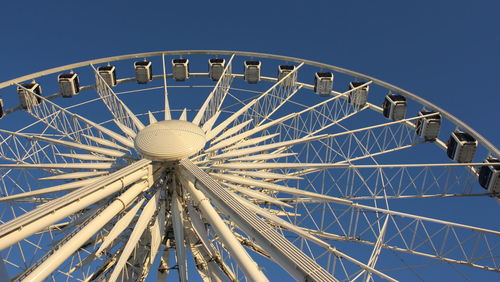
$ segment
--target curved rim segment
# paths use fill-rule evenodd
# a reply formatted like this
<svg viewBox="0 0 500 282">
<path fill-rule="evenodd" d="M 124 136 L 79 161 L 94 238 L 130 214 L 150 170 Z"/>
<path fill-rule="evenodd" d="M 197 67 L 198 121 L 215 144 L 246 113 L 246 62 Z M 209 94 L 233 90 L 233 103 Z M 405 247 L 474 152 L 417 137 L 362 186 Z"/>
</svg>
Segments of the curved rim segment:
<svg viewBox="0 0 500 282">
<path fill-rule="evenodd" d="M 398 93 L 409 99 L 413 100 L 431 110 L 437 111 L 444 117 L 455 124 L 461 129 L 473 136 L 477 140 L 495 157 L 500 158 L 500 151 L 490 142 L 475 130 L 450 113 L 413 93 L 389 83 L 373 77 L 350 70 L 332 65 L 309 60 L 286 56 L 272 54 L 243 51 L 219 50 L 178 50 L 176 51 L 162 51 L 139 53 L 122 55 L 89 60 L 49 69 L 19 77 L 0 83 L 0 89 L 25 81 L 59 72 L 95 64 L 138 58 L 162 56 L 183 55 L 207 55 L 211 54 L 220 55 L 232 55 L 264 58 L 305 64 L 331 70 L 365 80 L 372 81 L 376 84 Z"/>
</svg>

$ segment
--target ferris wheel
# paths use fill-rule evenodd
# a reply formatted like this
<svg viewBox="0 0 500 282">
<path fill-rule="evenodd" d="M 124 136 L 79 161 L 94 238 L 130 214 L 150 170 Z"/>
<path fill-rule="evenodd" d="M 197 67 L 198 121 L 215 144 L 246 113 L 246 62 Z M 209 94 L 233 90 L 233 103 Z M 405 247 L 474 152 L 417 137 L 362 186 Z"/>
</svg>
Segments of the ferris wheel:
<svg viewBox="0 0 500 282">
<path fill-rule="evenodd" d="M 495 206 L 500 194 L 500 151 L 491 143 L 447 111 L 411 93 L 386 82 L 342 68 L 302 59 L 259 53 L 211 50 L 151 52 L 98 59 L 51 69 L 0 83 L 0 221 L 0 275 L 13 280 L 126 281 L 146 280 L 263 281 L 271 280 L 346 281 L 429 279 L 429 273 L 436 270 L 448 277 L 470 273 L 497 275 L 500 270 L 500 228 L 494 214 L 483 214 L 480 207 Z"/>
</svg>

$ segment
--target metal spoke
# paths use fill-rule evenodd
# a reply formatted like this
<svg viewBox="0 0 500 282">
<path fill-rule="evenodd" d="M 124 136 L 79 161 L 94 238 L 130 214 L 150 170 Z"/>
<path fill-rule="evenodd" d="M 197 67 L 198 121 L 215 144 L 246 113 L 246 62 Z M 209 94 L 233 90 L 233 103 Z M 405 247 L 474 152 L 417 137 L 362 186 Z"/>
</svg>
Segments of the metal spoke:
<svg viewBox="0 0 500 282">
<path fill-rule="evenodd" d="M 148 202 L 142 211 L 140 216 L 122 252 L 121 253 L 119 258 L 109 279 L 109 281 L 116 281 L 120 275 L 120 273 L 125 266 L 128 259 L 138 242 L 150 221 L 157 208 L 159 207 L 159 201 L 160 193 L 158 190 Z"/>
<path fill-rule="evenodd" d="M 167 76 L 165 60 L 165 54 L 162 54 L 162 67 L 163 73 L 162 77 L 163 79 L 164 99 L 164 120 L 171 120 L 171 113 L 169 100 L 168 96 L 167 83 Z"/>
<path fill-rule="evenodd" d="M 182 160 L 181 165 L 188 173 L 187 177 L 192 178 L 203 183 L 200 187 L 206 192 L 210 191 L 211 199 L 216 201 L 216 205 L 227 214 L 237 215 L 241 219 L 237 219 L 238 224 L 249 234 L 256 239 L 259 244 L 268 246 L 283 267 L 288 268 L 289 264 L 284 262 L 287 261 L 296 267 L 287 270 L 296 278 L 303 278 L 309 276 L 315 279 L 334 279 L 329 273 L 302 252 L 287 240 L 250 212 L 229 195 L 225 196 L 223 191 L 225 191 L 219 184 L 208 177 L 202 171 L 187 160 Z M 249 230 L 259 230 L 258 234 Z M 305 269 L 315 269 L 312 273 Z M 224 202 L 220 201 L 220 197 L 224 197 Z M 280 247 L 286 245 L 287 248 Z M 214 189 L 212 192 L 208 189 Z"/>
<path fill-rule="evenodd" d="M 148 185 L 147 181 L 134 184 L 134 185 L 116 199 L 94 218 L 89 223 L 70 239 L 63 244 L 55 251 L 42 263 L 27 276 L 22 279 L 33 280 L 41 280 L 45 278 L 78 249 L 92 236 L 109 221 L 130 204 Z"/>
<path fill-rule="evenodd" d="M 150 161 L 146 160 L 141 160 L 106 177 L 76 190 L 56 200 L 40 206 L 34 210 L 26 213 L 0 226 L 0 249 L 3 249 L 50 225 L 67 216 L 80 210 L 85 207 L 102 199 L 124 187 L 124 186 L 134 182 L 152 172 L 149 166 Z M 80 200 L 75 202 L 76 198 Z"/>
<path fill-rule="evenodd" d="M 293 71 L 290 72 L 282 79 L 274 84 L 273 86 L 253 100 L 244 106 L 239 110 L 235 113 L 223 121 L 216 127 L 212 130 L 207 133 L 207 140 L 210 140 L 216 136 L 224 129 L 235 120 L 242 115 L 246 114 L 252 107 L 252 112 L 260 112 L 257 110 L 255 110 L 256 105 L 259 105 L 258 102 L 268 96 L 274 96 L 274 91 L 278 91 L 279 87 L 285 83 L 288 78 L 295 76 L 298 70 L 303 64 L 302 62 L 299 66 L 295 67 Z M 255 117 L 253 122 L 259 122 Z"/>
<path fill-rule="evenodd" d="M 232 83 L 233 79 L 232 70 L 232 62 L 235 55 L 233 54 L 228 61 L 222 73 L 220 78 L 209 95 L 193 120 L 193 123 L 197 125 L 204 124 L 213 117 L 214 117 L 217 112 L 219 112 Z"/>
<path fill-rule="evenodd" d="M 245 251 L 233 235 L 214 209 L 207 200 L 208 200 L 202 192 L 197 189 L 191 181 L 186 180 L 184 184 L 185 187 L 189 192 L 191 196 L 209 222 L 214 227 L 226 246 L 227 249 L 238 262 L 240 267 L 245 271 L 246 276 L 257 281 L 268 281 L 265 275 L 258 269 L 257 265 Z"/>
<path fill-rule="evenodd" d="M 38 105 L 32 105 L 27 108 L 27 112 L 37 119 L 66 137 L 76 142 L 90 145 L 90 140 L 106 146 L 112 146 L 118 149 L 126 150 L 126 149 L 108 140 L 96 136 L 104 134 L 109 136 L 120 142 L 122 142 L 124 138 L 110 130 L 66 109 L 61 107 L 44 97 L 37 94 L 32 91 L 21 86 L 20 87 L 32 94 L 43 102 Z M 128 145 L 129 141 L 124 143 Z"/>
<path fill-rule="evenodd" d="M 175 186 L 175 179 L 172 183 L 174 192 L 172 199 L 172 216 L 174 235 L 176 243 L 176 252 L 177 264 L 179 276 L 179 281 L 188 281 L 187 262 L 186 253 L 184 239 L 185 241 L 184 230 L 184 214 L 183 216 L 184 211 L 176 191 Z"/>
<path fill-rule="evenodd" d="M 136 132 L 139 130 L 144 128 L 143 124 L 135 115 L 125 104 L 123 101 L 118 98 L 118 97 L 107 83 L 94 66 L 91 67 L 94 69 L 96 81 L 96 88 L 97 92 L 106 106 L 117 121 L 132 129 Z"/>
</svg>

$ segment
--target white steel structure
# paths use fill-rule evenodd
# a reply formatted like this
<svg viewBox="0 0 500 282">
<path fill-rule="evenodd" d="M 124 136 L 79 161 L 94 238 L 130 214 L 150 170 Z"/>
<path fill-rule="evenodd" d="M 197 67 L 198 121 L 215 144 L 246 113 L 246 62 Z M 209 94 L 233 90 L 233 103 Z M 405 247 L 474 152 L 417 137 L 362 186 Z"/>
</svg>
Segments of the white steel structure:
<svg viewBox="0 0 500 282">
<path fill-rule="evenodd" d="M 234 51 L 165 51 L 112 57 L 73 64 L 17 78 L 0 84 L 6 115 L 0 121 L 0 246 L 1 254 L 0 275 L 4 268 L 10 279 L 34 281 L 44 280 L 111 281 L 156 279 L 220 281 L 290 279 L 302 281 L 377 280 L 426 279 L 425 267 L 466 276 L 470 270 L 495 275 L 500 271 L 500 229 L 495 214 L 482 214 L 478 205 L 494 205 L 500 191 L 478 185 L 480 169 L 488 158 L 488 166 L 493 169 L 500 154 L 497 148 L 478 133 L 444 110 L 407 91 L 377 79 L 331 65 L 284 56 Z M 385 119 L 381 105 L 387 94 L 403 95 L 407 102 L 406 114 L 396 120 Z M 467 162 L 457 163 L 447 155 L 449 135 L 456 131 L 465 136 L 467 148 L 458 143 L 454 152 L 467 153 Z M 79 90 L 62 96 L 57 79 L 60 73 L 78 73 Z M 331 72 L 332 80 L 317 94 L 314 90 L 314 79 L 317 72 Z M 216 77 L 207 70 L 207 60 L 224 61 Z M 172 68 L 181 57 L 186 63 L 182 79 L 176 78 Z M 109 85 L 99 69 L 104 66 L 114 70 L 113 85 Z M 258 67 L 258 78 L 246 78 L 247 61 Z M 23 86 L 36 81 L 43 89 L 43 97 Z M 137 79 L 137 65 L 147 65 L 147 76 Z M 24 105 L 20 105 L 16 91 L 21 91 Z M 432 138 L 422 138 L 432 126 Z M 488 187 L 499 187 L 492 178 Z M 363 104 L 356 102 L 363 93 Z"/>
</svg>

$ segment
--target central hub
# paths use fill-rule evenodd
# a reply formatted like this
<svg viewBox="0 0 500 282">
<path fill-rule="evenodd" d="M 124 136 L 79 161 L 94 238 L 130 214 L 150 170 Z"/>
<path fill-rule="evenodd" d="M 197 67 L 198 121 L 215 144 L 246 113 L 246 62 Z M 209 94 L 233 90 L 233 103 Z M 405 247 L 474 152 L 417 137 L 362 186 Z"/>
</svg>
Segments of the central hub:
<svg viewBox="0 0 500 282">
<path fill-rule="evenodd" d="M 145 158 L 155 161 L 177 161 L 188 157 L 200 151 L 205 146 L 206 140 L 205 134 L 201 128 L 191 122 L 179 120 L 166 120 L 152 124 L 139 131 L 135 138 L 134 143 L 135 149 Z"/>
</svg>

